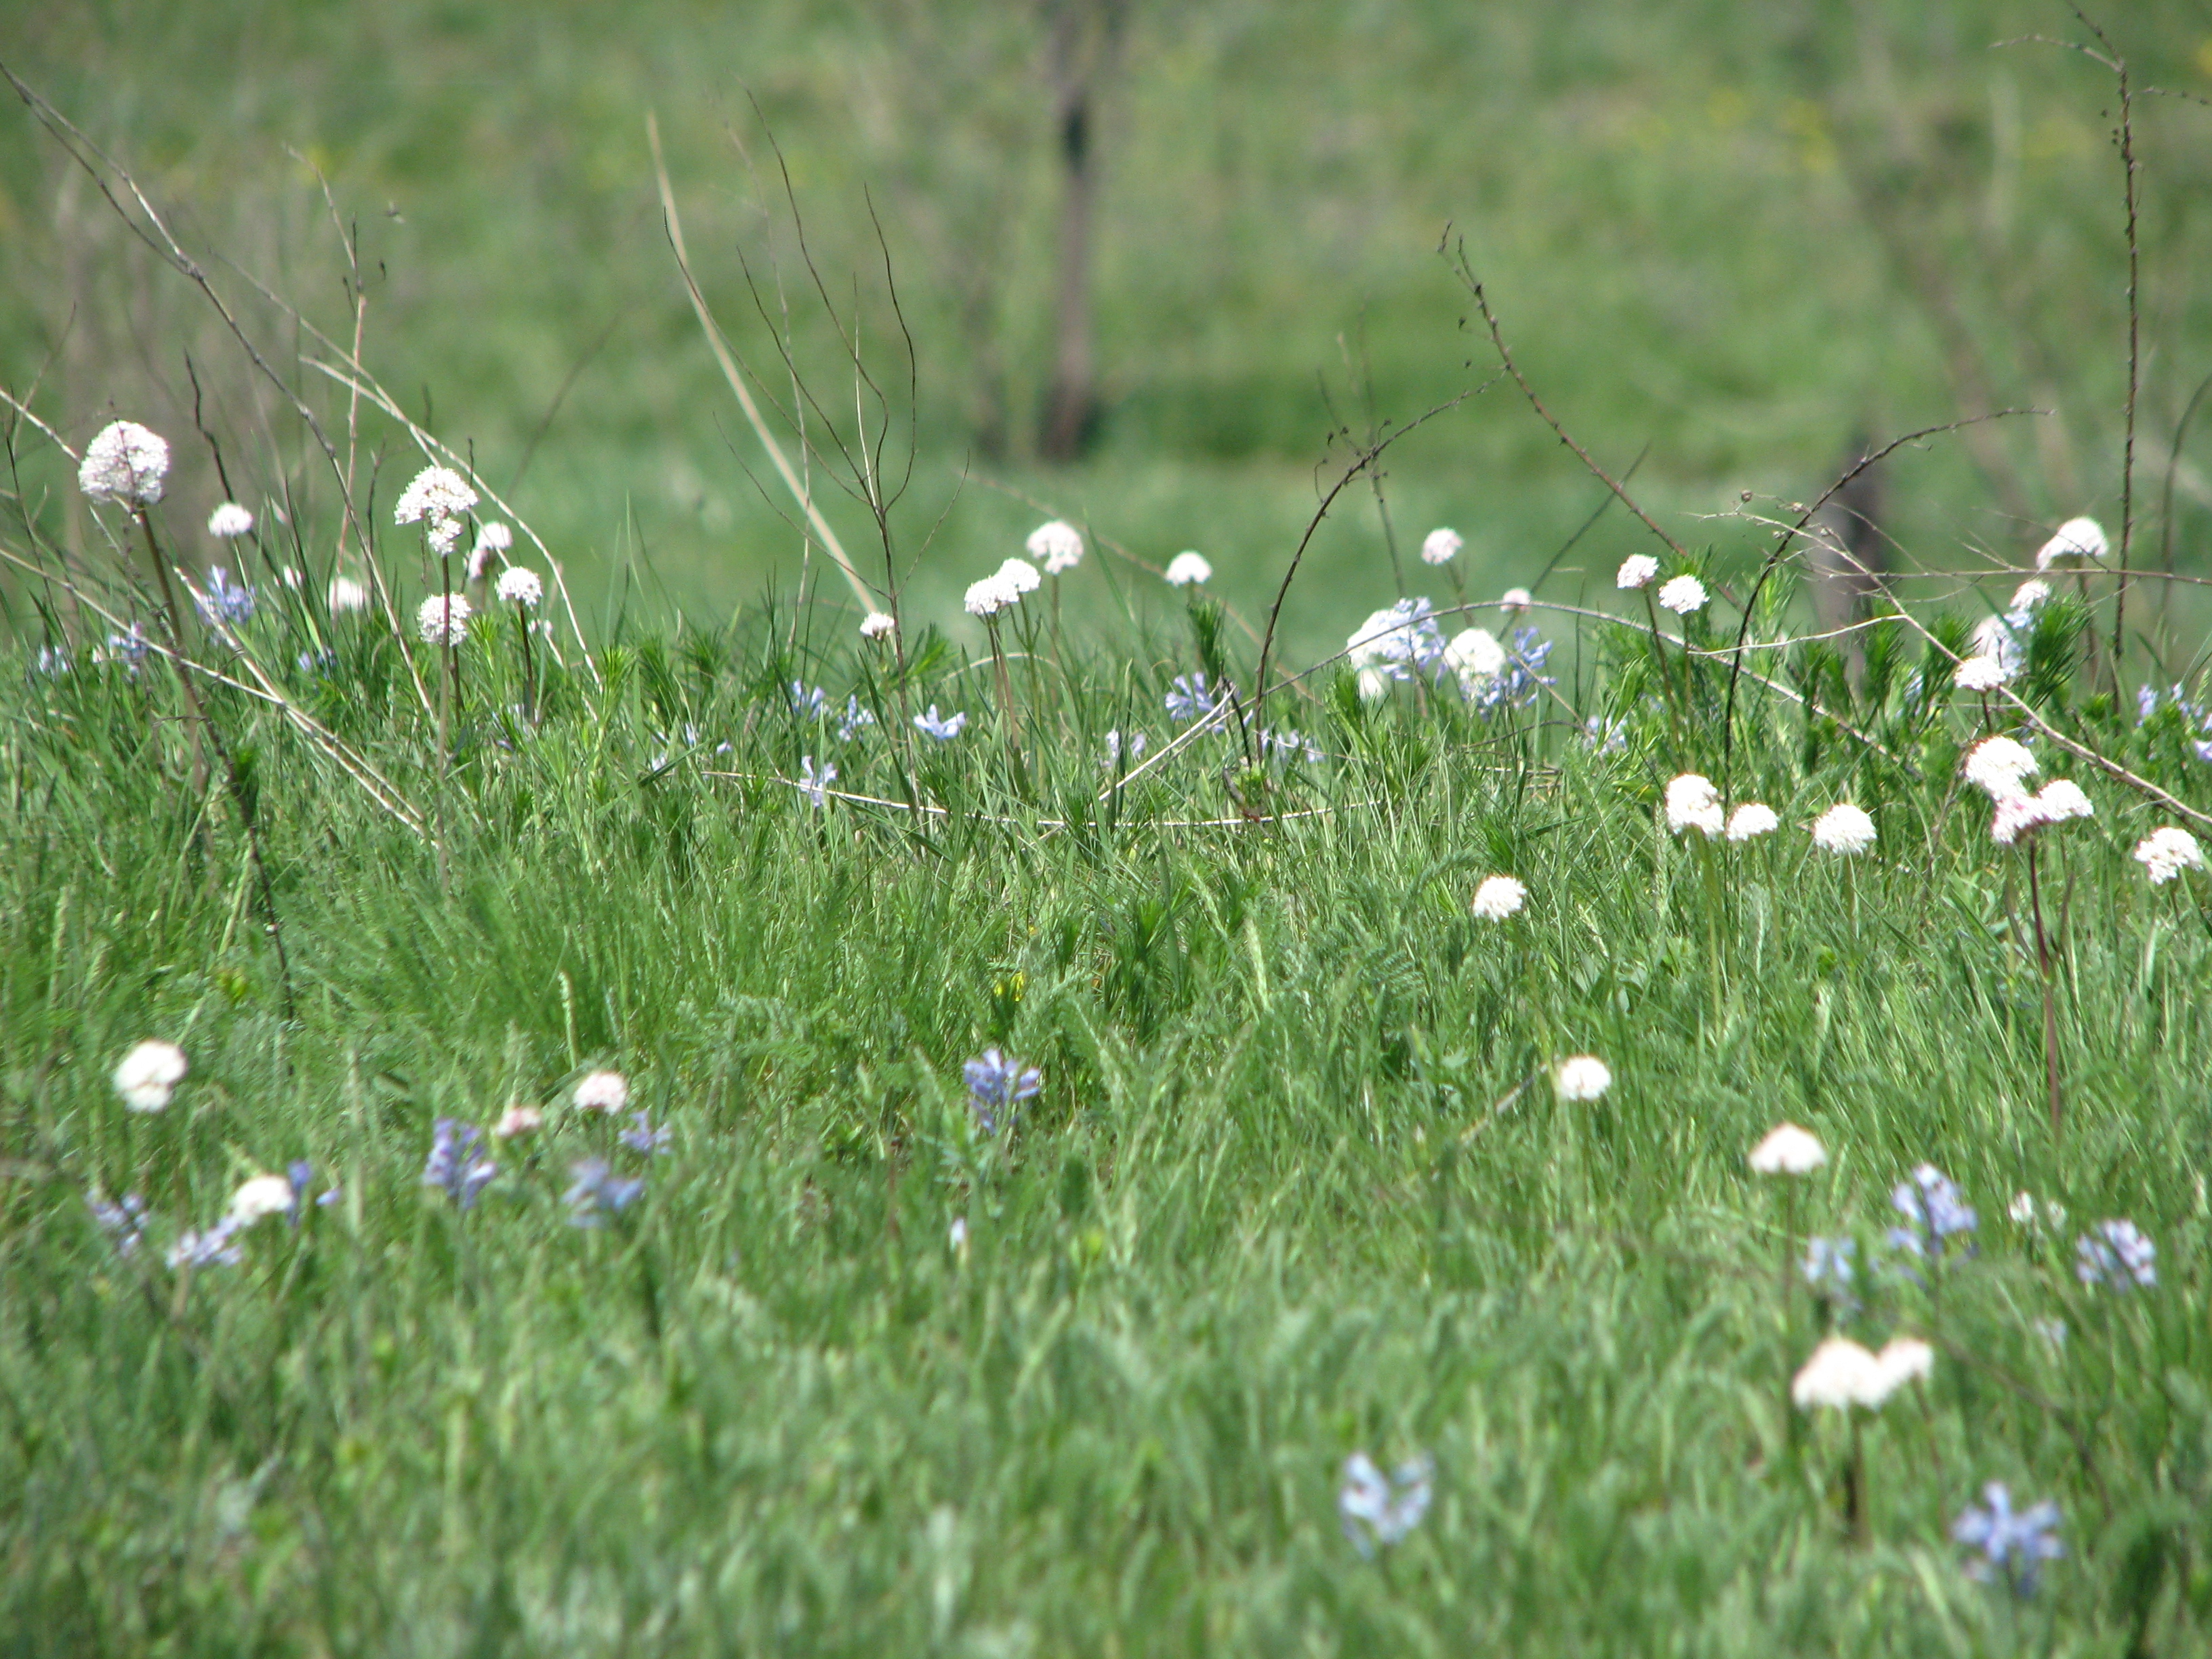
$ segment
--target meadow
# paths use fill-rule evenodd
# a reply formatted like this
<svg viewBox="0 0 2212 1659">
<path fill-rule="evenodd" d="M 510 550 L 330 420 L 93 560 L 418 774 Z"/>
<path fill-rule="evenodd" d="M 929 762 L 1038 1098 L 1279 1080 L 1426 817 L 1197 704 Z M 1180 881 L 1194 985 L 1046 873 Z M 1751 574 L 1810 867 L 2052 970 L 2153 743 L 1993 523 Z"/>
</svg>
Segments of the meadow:
<svg viewBox="0 0 2212 1659">
<path fill-rule="evenodd" d="M 2002 454 L 1936 432 L 1896 453 L 1903 579 L 1840 633 L 1810 620 L 1828 464 L 1864 412 L 1815 374 L 1822 411 L 1793 435 L 1763 391 L 1736 431 L 1701 397 L 1625 484 L 1650 408 L 1628 393 L 1569 423 L 1613 477 L 1579 468 L 1531 405 L 1595 401 L 1607 353 L 1516 385 L 1457 276 L 1374 358 L 1377 423 L 1464 398 L 1391 444 L 1265 390 L 1315 339 L 1229 326 L 1248 379 L 1222 400 L 1139 386 L 1083 465 L 995 464 L 998 487 L 946 487 L 963 392 L 902 359 L 867 264 L 820 249 L 872 343 L 845 365 L 821 307 L 777 331 L 690 222 L 709 295 L 769 401 L 818 399 L 777 434 L 854 562 L 853 592 L 733 404 L 684 301 L 620 422 L 562 433 L 511 489 L 540 399 L 475 383 L 452 315 L 355 351 L 349 313 L 203 267 L 241 319 L 194 359 L 215 397 L 195 427 L 176 334 L 94 393 L 11 369 L 4 589 L 16 629 L 0 692 L 0 1651 L 14 1654 L 2191 1654 L 2212 1633 L 2211 901 L 2197 502 L 2178 461 L 2194 300 L 2166 259 L 2195 232 L 2172 203 L 2147 238 L 2142 455 L 2120 456 L 2129 375 L 2116 331 L 2042 364 L 2068 392 L 2063 441 L 2000 421 Z M 604 525 L 625 485 L 709 428 L 759 488 L 665 572 Z M 208 331 L 206 295 L 142 246 L 89 264 L 83 293 L 143 264 L 161 283 L 137 319 Z M 2112 185 L 2084 176 L 2082 296 L 2125 265 Z M 157 251 L 172 221 L 157 175 L 87 155 Z M 1524 363 L 1574 301 L 1561 291 L 1500 330 Z M 541 293 L 487 313 L 489 328 L 556 331 Z M 922 283 L 912 313 L 922 364 L 949 331 Z M 1593 39 L 1623 53 L 1639 38 L 1625 7 Z M 1223 437 L 1255 403 L 1286 432 Z"/>
</svg>

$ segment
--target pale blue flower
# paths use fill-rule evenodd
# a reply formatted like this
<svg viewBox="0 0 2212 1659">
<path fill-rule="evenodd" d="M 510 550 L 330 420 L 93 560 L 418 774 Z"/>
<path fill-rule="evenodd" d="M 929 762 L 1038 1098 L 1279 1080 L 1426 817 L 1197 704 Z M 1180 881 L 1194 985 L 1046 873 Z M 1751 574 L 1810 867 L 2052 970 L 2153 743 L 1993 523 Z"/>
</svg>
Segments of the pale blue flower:
<svg viewBox="0 0 2212 1659">
<path fill-rule="evenodd" d="M 1555 684 L 1556 678 L 1542 674 L 1553 642 L 1541 640 L 1537 628 L 1525 627 L 1514 631 L 1504 668 L 1487 679 L 1474 702 L 1478 710 L 1486 715 L 1500 708 L 1527 708 L 1536 702 L 1543 689 Z"/>
<path fill-rule="evenodd" d="M 243 1261 L 242 1252 L 234 1240 L 245 1224 L 240 1217 L 228 1212 L 212 1227 L 201 1232 L 187 1231 L 182 1234 L 167 1254 L 165 1260 L 171 1269 L 221 1265 L 237 1265 Z"/>
<path fill-rule="evenodd" d="M 1991 1481 L 1984 1487 L 1984 1507 L 1968 1506 L 1955 1520 L 1951 1529 L 1954 1540 L 1981 1553 L 1966 1565 L 1968 1576 L 1987 1583 L 2002 1577 L 2015 1594 L 2024 1596 L 2034 1594 L 2042 1562 L 2064 1557 L 2064 1547 L 2054 1534 L 2063 1518 L 2058 1505 L 2050 1499 L 2016 1514 L 2005 1483 Z"/>
<path fill-rule="evenodd" d="M 1119 729 L 1108 731 L 1105 736 L 1105 755 L 1101 765 L 1109 769 L 1121 770 L 1125 753 L 1130 764 L 1142 758 L 1148 746 L 1148 738 L 1142 731 L 1133 732 L 1126 738 Z"/>
<path fill-rule="evenodd" d="M 1840 1316 L 1849 1317 L 1861 1307 L 1855 1293 L 1855 1270 L 1856 1242 L 1847 1237 L 1834 1238 L 1814 1237 L 1807 1240 L 1807 1254 L 1801 1270 L 1807 1284 L 1831 1304 Z"/>
<path fill-rule="evenodd" d="M 640 1153 L 650 1156 L 663 1151 L 670 1138 L 670 1132 L 664 1127 L 656 1128 L 651 1122 L 647 1112 L 641 1108 L 634 1114 L 632 1127 L 621 1132 L 619 1138 L 623 1145 Z"/>
<path fill-rule="evenodd" d="M 1017 1106 L 1038 1093 L 1042 1085 L 1041 1071 L 1006 1057 L 994 1047 L 963 1066 L 972 1109 L 986 1134 L 998 1133 L 1002 1120 L 1010 1126 Z"/>
<path fill-rule="evenodd" d="M 850 742 L 860 732 L 877 724 L 877 718 L 873 711 L 860 704 L 856 696 L 848 696 L 847 709 L 840 719 L 838 734 L 841 742 Z"/>
<path fill-rule="evenodd" d="M 440 1117 L 434 1121 L 434 1144 L 426 1163 L 421 1184 L 441 1189 L 463 1212 L 473 1208 L 485 1186 L 498 1174 L 498 1164 L 481 1154 L 482 1132 L 450 1118 Z"/>
<path fill-rule="evenodd" d="M 41 646 L 33 664 L 33 672 L 42 676 L 55 678 L 68 673 L 74 665 L 66 646 Z"/>
<path fill-rule="evenodd" d="M 788 684 L 787 691 L 791 709 L 794 715 L 802 720 L 819 720 L 825 717 L 828 708 L 827 696 L 820 686 L 807 688 L 800 682 L 795 680 Z"/>
<path fill-rule="evenodd" d="M 1229 704 L 1226 689 L 1210 689 L 1203 672 L 1175 678 L 1165 700 L 1166 711 L 1172 719 L 1186 726 L 1207 719 L 1218 726 Z"/>
<path fill-rule="evenodd" d="M 106 661 L 123 663 L 129 672 L 135 675 L 150 650 L 150 644 L 138 623 L 133 622 L 126 631 L 109 634 L 105 642 L 104 652 Z"/>
<path fill-rule="evenodd" d="M 204 617 L 211 623 L 235 625 L 251 619 L 256 610 L 256 592 L 249 586 L 234 582 L 223 566 L 210 568 L 206 587 L 196 602 Z"/>
<path fill-rule="evenodd" d="M 2122 1291 L 2156 1285 L 2155 1246 L 2130 1219 L 2114 1219 L 2100 1222 L 2077 1240 L 2076 1276 L 2084 1285 L 2106 1287 Z"/>
<path fill-rule="evenodd" d="M 913 724 L 923 733 L 939 742 L 948 741 L 958 736 L 965 726 L 968 717 L 964 712 L 957 712 L 942 719 L 939 715 L 937 704 L 932 702 L 926 714 L 914 716 Z"/>
<path fill-rule="evenodd" d="M 826 787 L 835 781 L 838 775 L 838 769 L 834 763 L 824 763 L 817 770 L 813 757 L 809 755 L 802 757 L 801 787 L 811 797 L 813 806 L 818 810 L 826 806 Z"/>
<path fill-rule="evenodd" d="M 644 1179 L 617 1177 L 604 1160 L 586 1159 L 570 1166 L 573 1182 L 563 1200 L 571 1207 L 570 1224 L 590 1230 L 603 1226 L 608 1215 L 621 1215 L 644 1192 Z"/>
<path fill-rule="evenodd" d="M 1340 1522 L 1346 1536 L 1364 1558 L 1372 1559 L 1378 1546 L 1390 1547 L 1402 1540 L 1422 1519 L 1431 1503 L 1434 1461 L 1425 1455 L 1401 1463 L 1391 1476 L 1385 1476 L 1366 1453 L 1355 1453 L 1345 1464 L 1338 1503 Z"/>
<path fill-rule="evenodd" d="M 1953 1238 L 1973 1232 L 1978 1227 L 1978 1212 L 1964 1203 L 1960 1190 L 1949 1178 L 1931 1164 L 1921 1164 L 1912 1170 L 1909 1180 L 1898 1185 L 1892 1194 L 1892 1206 L 1905 1220 L 1905 1225 L 1890 1230 L 1887 1237 L 1891 1246 L 1917 1258 L 1942 1262 Z M 1972 1254 L 1973 1244 L 1967 1240 L 1960 1248 L 1963 1254 Z"/>
<path fill-rule="evenodd" d="M 1626 720 L 1592 714 L 1584 722 L 1583 738 L 1583 744 L 1601 757 L 1623 752 L 1626 747 Z"/>
<path fill-rule="evenodd" d="M 1303 761 L 1316 764 L 1325 757 L 1323 752 L 1316 743 L 1295 729 L 1265 730 L 1259 739 L 1262 755 L 1286 766 Z"/>
<path fill-rule="evenodd" d="M 110 1200 L 96 1191 L 88 1194 L 86 1202 L 98 1226 L 112 1243 L 118 1255 L 127 1257 L 133 1255 L 143 1241 L 148 1209 L 143 1197 L 135 1193 L 125 1194 L 119 1200 Z"/>
</svg>

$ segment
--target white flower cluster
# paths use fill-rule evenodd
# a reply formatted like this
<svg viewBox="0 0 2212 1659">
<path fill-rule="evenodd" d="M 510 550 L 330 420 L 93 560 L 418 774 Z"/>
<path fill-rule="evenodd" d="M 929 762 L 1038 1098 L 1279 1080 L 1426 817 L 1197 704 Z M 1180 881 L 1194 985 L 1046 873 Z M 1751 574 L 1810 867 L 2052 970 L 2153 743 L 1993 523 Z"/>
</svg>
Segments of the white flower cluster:
<svg viewBox="0 0 2212 1659">
<path fill-rule="evenodd" d="M 1018 558 L 1010 558 L 992 575 L 971 584 L 966 591 L 963 605 L 969 615 L 988 618 L 1019 603 L 1024 595 L 1040 587 L 1042 580 L 1033 566 Z"/>
<path fill-rule="evenodd" d="M 161 501 L 171 457 L 167 441 L 144 425 L 118 420 L 104 428 L 86 447 L 80 465 L 79 481 L 82 492 L 90 499 L 112 501 L 132 506 L 149 506 Z"/>
<path fill-rule="evenodd" d="M 543 580 L 533 569 L 520 565 L 511 567 L 502 572 L 495 586 L 496 595 L 499 599 L 525 608 L 534 608 L 541 602 L 543 596 Z"/>
<path fill-rule="evenodd" d="M 1027 538 L 1025 546 L 1030 557 L 1042 563 L 1048 574 L 1058 575 L 1080 563 L 1085 550 L 1082 535 L 1072 526 L 1056 519 L 1036 528 Z"/>
<path fill-rule="evenodd" d="M 1441 566 L 1450 562 L 1463 548 L 1463 540 L 1455 531 L 1446 527 L 1439 527 L 1431 532 L 1425 538 L 1420 550 L 1420 556 L 1424 562 L 1432 566 Z"/>
<path fill-rule="evenodd" d="M 145 1040 L 134 1046 L 117 1066 L 111 1078 L 114 1089 L 130 1111 L 146 1114 L 158 1113 L 167 1108 L 176 1085 L 185 1077 L 189 1068 L 185 1055 L 177 1045 L 162 1040 Z"/>
<path fill-rule="evenodd" d="M 1705 585 L 1695 575 L 1683 574 L 1672 579 L 1660 587 L 1656 600 L 1662 608 L 1685 617 L 1702 610 L 1708 602 L 1709 595 Z"/>
<path fill-rule="evenodd" d="M 2094 805 L 2079 785 L 2065 778 L 2051 779 L 2039 793 L 2030 794 L 2025 781 L 2039 769 L 2036 756 L 2019 741 L 2000 734 L 1984 738 L 1969 752 L 1961 766 L 1965 781 L 1986 793 L 1993 801 L 1992 838 L 2002 845 L 2011 845 L 2045 825 L 2094 816 Z"/>
<path fill-rule="evenodd" d="M 1722 836 L 1726 827 L 1724 807 L 1717 789 L 1707 777 L 1693 773 L 1685 773 L 1670 781 L 1666 792 L 1665 805 L 1669 830 L 1677 836 L 1694 828 L 1709 837 Z"/>
<path fill-rule="evenodd" d="M 428 595 L 419 606 L 417 620 L 418 632 L 425 643 L 458 646 L 465 641 L 469 622 L 474 609 L 464 595 Z"/>
<path fill-rule="evenodd" d="M 1478 887 L 1472 901 L 1472 915 L 1480 919 L 1501 921 L 1519 912 L 1524 906 L 1527 890 L 1523 883 L 1510 875 L 1493 875 L 1485 879 Z"/>
<path fill-rule="evenodd" d="M 1656 557 L 1638 554 L 1627 557 L 1618 568 L 1616 586 L 1620 591 L 1637 591 L 1647 587 L 1658 575 L 1660 566 Z"/>
<path fill-rule="evenodd" d="M 370 596 L 364 585 L 348 577 L 339 576 L 333 579 L 329 587 L 328 600 L 329 608 L 333 616 L 367 609 Z"/>
<path fill-rule="evenodd" d="M 2078 516 L 2061 525 L 2055 534 L 2038 550 L 2035 562 L 2039 572 L 2062 568 L 2077 568 L 2090 562 L 2101 562 L 2106 556 L 2110 548 L 2105 531 L 2095 520 Z"/>
<path fill-rule="evenodd" d="M 614 1115 L 624 1110 L 629 1102 L 629 1090 L 626 1079 L 620 1073 L 600 1069 L 587 1074 L 574 1085 L 572 1098 L 576 1109 Z"/>
<path fill-rule="evenodd" d="M 1821 850 L 1844 855 L 1856 855 L 1873 845 L 1876 839 L 1876 826 L 1869 815 L 1852 803 L 1839 803 L 1827 809 L 1813 824 L 1811 833 L 1814 846 Z"/>
<path fill-rule="evenodd" d="M 1792 1401 L 1802 1409 L 1878 1408 L 1902 1386 L 1930 1375 L 1935 1353 L 1928 1343 L 1914 1338 L 1895 1338 L 1877 1353 L 1847 1338 L 1832 1336 L 1821 1342 L 1792 1381 Z"/>
<path fill-rule="evenodd" d="M 1194 550 L 1186 550 L 1176 555 L 1166 567 L 1163 576 L 1169 585 L 1178 586 L 1204 584 L 1209 581 L 1213 573 L 1212 565 L 1202 555 Z"/>
<path fill-rule="evenodd" d="M 1604 1061 L 1594 1055 L 1579 1055 L 1568 1058 L 1560 1063 L 1554 1073 L 1554 1089 L 1560 1100 L 1577 1103 L 1594 1101 L 1602 1097 L 1612 1085 L 1613 1074 Z"/>
<path fill-rule="evenodd" d="M 1464 696 L 1472 701 L 1478 697 L 1485 686 L 1507 666 L 1508 656 L 1504 646 L 1486 630 L 1472 627 L 1454 636 L 1444 647 L 1443 659 L 1457 678 Z"/>
<path fill-rule="evenodd" d="M 431 550 L 441 556 L 450 554 L 458 540 L 464 517 L 477 504 L 478 495 L 456 471 L 441 465 L 432 465 L 421 471 L 402 493 L 395 507 L 395 523 L 403 525 L 422 522 Z"/>
<path fill-rule="evenodd" d="M 872 610 L 860 623 L 859 630 L 863 637 L 869 640 L 878 640 L 890 636 L 896 629 L 895 619 L 888 613 Z"/>
<path fill-rule="evenodd" d="M 2160 886 L 2175 879 L 2185 870 L 2205 868 L 2205 858 L 2197 841 L 2190 832 L 2174 826 L 2164 826 L 2154 830 L 2135 847 L 2133 857 L 2144 866 L 2150 883 Z"/>
<path fill-rule="evenodd" d="M 254 526 L 254 518 L 250 511 L 240 504 L 226 501 L 214 509 L 207 523 L 208 533 L 214 538 L 224 540 L 234 539 L 250 534 Z"/>
<path fill-rule="evenodd" d="M 1828 1161 L 1825 1148 L 1815 1134 L 1793 1123 L 1784 1122 L 1773 1128 L 1747 1155 L 1747 1164 L 1754 1174 L 1802 1176 L 1822 1167 Z"/>
</svg>

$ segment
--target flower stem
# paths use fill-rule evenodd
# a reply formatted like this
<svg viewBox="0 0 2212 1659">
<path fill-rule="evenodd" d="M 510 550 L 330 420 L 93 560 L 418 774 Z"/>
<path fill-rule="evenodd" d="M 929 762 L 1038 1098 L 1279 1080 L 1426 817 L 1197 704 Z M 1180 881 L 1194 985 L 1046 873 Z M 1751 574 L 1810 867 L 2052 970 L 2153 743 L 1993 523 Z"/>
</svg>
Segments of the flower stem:
<svg viewBox="0 0 2212 1659">
<path fill-rule="evenodd" d="M 2063 1120 L 2063 1103 L 2059 1077 L 2055 999 L 2051 957 L 2040 907 L 2037 848 L 2031 839 L 2027 854 L 2028 873 L 2039 972 L 2042 981 L 2044 1019 L 2044 1041 L 2049 1114 L 2054 1137 L 2061 1132 Z"/>
</svg>

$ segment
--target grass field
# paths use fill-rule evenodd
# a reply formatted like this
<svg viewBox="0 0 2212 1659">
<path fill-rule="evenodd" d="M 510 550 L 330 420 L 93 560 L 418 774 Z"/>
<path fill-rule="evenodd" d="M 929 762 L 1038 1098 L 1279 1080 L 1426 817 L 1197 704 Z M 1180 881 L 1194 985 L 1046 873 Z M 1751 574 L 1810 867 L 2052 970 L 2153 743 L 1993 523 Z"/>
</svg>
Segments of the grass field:
<svg viewBox="0 0 2212 1659">
<path fill-rule="evenodd" d="M 196 360 L 233 489 L 254 524 L 216 538 L 208 511 L 229 491 L 194 436 L 180 354 L 212 338 L 81 204 L 65 212 L 22 135 L 0 147 L 14 210 L 47 202 L 74 287 L 130 303 L 88 319 L 80 356 L 11 243 L 9 381 L 55 428 L 11 428 L 0 681 L 0 1655 L 2191 1654 L 2212 1642 L 2212 879 L 2145 862 L 2162 826 L 2203 832 L 2202 619 L 2186 586 L 2136 583 L 2113 662 L 2114 579 L 2094 570 L 2016 597 L 2050 521 L 2093 511 L 2118 542 L 2110 162 L 2088 102 L 2040 103 L 2024 67 L 2013 210 L 2047 290 L 1973 290 L 1968 319 L 2068 395 L 2056 427 L 2005 428 L 2002 465 L 1939 443 L 1899 456 L 1910 608 L 1839 642 L 1810 638 L 1795 560 L 1758 586 L 1769 520 L 1796 518 L 1856 423 L 1958 409 L 1924 317 L 1835 327 L 1839 295 L 1878 315 L 1903 279 L 1850 246 L 1808 263 L 1802 236 L 1742 234 L 1729 179 L 1765 179 L 1756 201 L 1817 220 L 1838 176 L 1777 171 L 1748 111 L 1889 41 L 1899 132 L 2013 10 L 1804 8 L 1748 32 L 1594 7 L 1586 37 L 1513 9 L 1196 7 L 1135 37 L 1124 116 L 1146 175 L 1274 181 L 1185 192 L 1229 225 L 1217 283 L 1134 184 L 1102 324 L 1119 410 L 1076 468 L 977 465 L 957 378 L 924 374 L 894 633 L 871 639 L 818 548 L 807 554 L 673 287 L 630 137 L 654 102 L 692 189 L 713 159 L 678 118 L 738 14 L 640 9 L 612 54 L 596 12 L 399 6 L 43 19 L 16 70 L 111 100 L 158 200 L 234 203 L 274 257 L 320 235 L 295 179 L 228 197 L 211 169 L 312 104 L 337 188 L 420 243 L 374 302 L 396 401 L 506 490 L 546 400 L 631 284 L 660 284 L 514 493 L 562 560 L 574 612 L 526 537 L 494 556 L 462 639 L 425 639 L 444 568 L 393 505 L 424 460 L 397 421 L 362 428 L 376 468 L 372 561 L 331 466 L 219 343 Z M 1397 595 L 1363 482 L 1293 583 L 1260 703 L 1258 635 L 1322 488 L 1353 451 L 1301 409 L 1333 330 L 1373 307 L 1378 408 L 1401 414 L 1487 372 L 1446 284 L 1407 299 L 1471 134 L 1534 120 L 1556 173 L 1474 169 L 1514 276 L 1496 289 L 1545 392 L 1682 545 L 1653 537 L 1501 385 L 1385 458 L 1405 583 L 1443 613 L 1403 646 L 1346 654 Z M 831 193 L 904 162 L 905 105 L 840 151 L 823 110 L 902 42 L 1012 52 L 980 12 L 748 9 L 764 101 L 808 182 Z M 2148 276 L 2146 425 L 2179 417 L 2200 307 L 2193 207 L 2161 197 Z M 967 587 L 1064 511 L 1089 532 L 1081 562 L 984 620 Z M 2019 809 L 1984 738 L 2020 738 L 2090 809 L 1999 842 Z M 1317 186 L 1289 114 L 1334 88 L 1350 184 Z M 169 442 L 160 500 L 94 440 L 112 409 Z M 289 336 L 279 369 L 343 445 L 343 402 Z M 2146 74 L 2198 75 L 2185 20 L 2144 19 Z M 224 123 L 191 118 L 187 69 L 235 50 Z M 2152 179 L 2181 176 L 2196 141 L 2161 107 L 2145 135 Z M 2136 475 L 2138 563 L 2166 531 L 2162 449 Z M 1818 1167 L 1779 1174 L 1753 1151 L 1786 1121 L 1817 1137 Z M 917 279 L 925 360 L 958 359 L 961 325 Z M 1954 684 L 2008 608 L 2005 689 Z M 1483 64 L 1494 103 L 1462 108 L 1443 41 Z M 2203 507 L 2177 484 L 2176 568 L 2195 570 Z M 726 247 L 744 212 L 698 201 L 693 250 Z M 556 104 L 568 149 L 526 144 L 518 107 Z M 556 222 L 601 259 L 562 266 L 530 248 Z M 1210 90 L 1174 143 L 1140 115 Z M 1217 575 L 1171 588 L 1157 573 L 1203 549 Z M 1456 523 L 1466 550 L 1439 568 L 1415 549 Z M 1722 832 L 1720 813 L 1772 808 L 1772 828 Z M 542 198 L 490 179 L 534 158 Z M 1631 554 L 1656 556 L 1642 592 L 1615 586 Z"/>
</svg>

